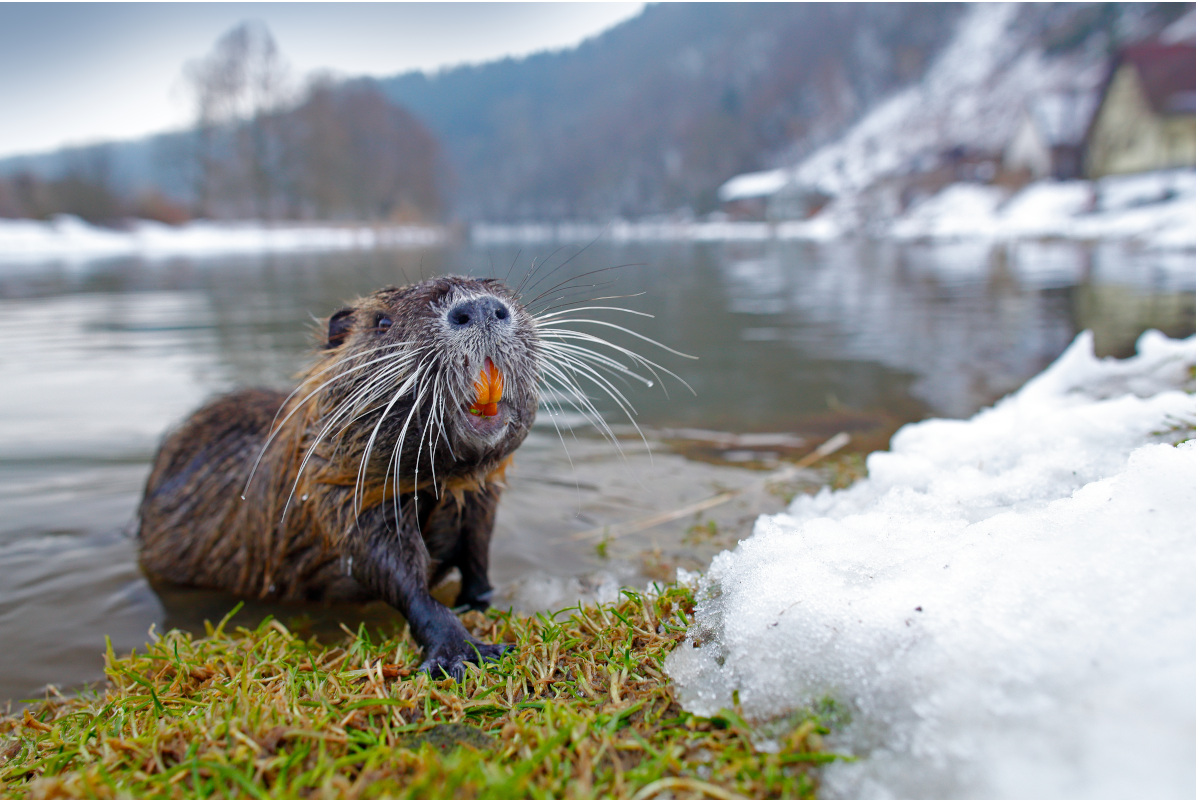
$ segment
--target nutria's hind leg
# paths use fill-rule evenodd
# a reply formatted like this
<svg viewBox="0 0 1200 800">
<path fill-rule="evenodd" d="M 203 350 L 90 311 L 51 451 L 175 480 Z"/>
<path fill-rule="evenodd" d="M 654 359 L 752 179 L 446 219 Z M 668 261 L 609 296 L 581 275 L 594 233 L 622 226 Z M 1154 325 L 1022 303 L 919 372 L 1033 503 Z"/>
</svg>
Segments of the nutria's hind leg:
<svg viewBox="0 0 1200 800">
<path fill-rule="evenodd" d="M 262 492 L 269 491 L 261 481 L 254 486 L 251 503 L 241 499 L 254 463 L 266 440 L 276 414 L 287 396 L 265 389 L 247 389 L 218 397 L 200 408 L 179 427 L 166 436 L 155 457 L 138 513 L 139 564 L 148 576 L 170 583 L 224 589 L 244 595 L 260 595 L 269 583 L 266 578 L 271 560 L 273 520 Z M 287 590 L 280 580 L 279 592 Z"/>
<path fill-rule="evenodd" d="M 359 522 L 359 529 L 351 534 L 346 544 L 348 554 L 352 555 L 353 577 L 404 615 L 415 639 L 424 651 L 425 659 L 419 667 L 437 677 L 443 672 L 456 680 L 463 678 L 465 664 L 500 659 L 509 646 L 483 643 L 469 634 L 455 613 L 430 595 L 427 580 L 429 557 L 417 527 L 405 511 L 398 525 L 393 517 L 377 507 L 365 513 Z"/>
</svg>

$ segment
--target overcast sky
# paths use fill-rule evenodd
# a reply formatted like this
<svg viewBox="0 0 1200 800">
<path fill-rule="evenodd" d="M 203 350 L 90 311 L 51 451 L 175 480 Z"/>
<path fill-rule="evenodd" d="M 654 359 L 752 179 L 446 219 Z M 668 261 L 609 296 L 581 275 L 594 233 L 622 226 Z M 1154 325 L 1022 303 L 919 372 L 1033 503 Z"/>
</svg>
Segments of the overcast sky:
<svg viewBox="0 0 1200 800">
<path fill-rule="evenodd" d="M 191 111 L 180 73 L 186 61 L 206 55 L 220 35 L 245 20 L 265 21 L 289 65 L 301 76 L 320 68 L 347 75 L 390 75 L 414 69 L 428 70 L 571 46 L 639 13 L 643 3 L 112 3 L 0 3 L 0 157 L 110 139 L 129 138 L 185 125 Z"/>
</svg>

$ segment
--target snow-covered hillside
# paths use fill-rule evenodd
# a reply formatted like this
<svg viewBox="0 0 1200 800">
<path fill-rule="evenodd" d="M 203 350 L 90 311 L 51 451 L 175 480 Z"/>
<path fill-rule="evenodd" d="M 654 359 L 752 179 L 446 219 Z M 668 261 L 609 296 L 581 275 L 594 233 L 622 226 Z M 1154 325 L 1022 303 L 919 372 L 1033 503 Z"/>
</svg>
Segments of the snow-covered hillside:
<svg viewBox="0 0 1200 800">
<path fill-rule="evenodd" d="M 972 7 L 951 42 L 935 61 L 922 81 L 900 92 L 870 112 L 843 137 L 812 154 L 793 169 L 791 179 L 838 197 L 864 190 L 882 178 L 913 169 L 942 149 L 967 142 L 981 150 L 1000 151 L 1015 132 L 1021 109 L 1032 99 L 1051 91 L 1084 91 L 1097 89 L 1103 79 L 1106 61 L 1103 53 L 1089 50 L 1055 58 L 1025 46 L 1025 42 L 1009 30 L 1018 16 L 1019 4 L 980 4 Z"/>
</svg>

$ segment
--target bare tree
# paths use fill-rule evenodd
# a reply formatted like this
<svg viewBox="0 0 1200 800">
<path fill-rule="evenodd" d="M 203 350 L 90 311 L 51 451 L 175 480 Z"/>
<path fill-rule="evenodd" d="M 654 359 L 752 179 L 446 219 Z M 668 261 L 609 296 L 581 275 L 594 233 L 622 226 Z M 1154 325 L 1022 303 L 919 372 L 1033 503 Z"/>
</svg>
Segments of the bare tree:
<svg viewBox="0 0 1200 800">
<path fill-rule="evenodd" d="M 52 208 L 58 213 L 72 214 L 94 223 L 113 223 L 126 213 L 126 208 L 115 186 L 114 178 L 113 149 L 111 145 L 98 145 L 78 149 L 64 154 L 65 169 L 60 177 L 49 184 L 48 188 Z"/>
<path fill-rule="evenodd" d="M 333 218 L 346 203 L 341 178 L 347 171 L 348 143 L 344 126 L 339 119 L 336 98 L 337 91 L 335 82 L 330 76 L 317 76 L 310 83 L 306 100 L 296 111 L 298 140 L 295 147 L 302 153 L 302 172 L 298 189 L 302 199 L 303 215 L 326 219 Z"/>
<path fill-rule="evenodd" d="M 222 36 L 208 55 L 185 66 L 185 76 L 196 101 L 194 193 L 198 216 L 254 215 L 260 218 L 300 217 L 409 220 L 434 218 L 440 213 L 439 171 L 442 165 L 436 140 L 414 116 L 390 102 L 373 81 L 339 83 L 326 76 L 312 79 L 302 103 L 288 108 L 292 95 L 290 74 L 270 33 L 262 24 L 243 23 Z"/>
<path fill-rule="evenodd" d="M 282 209 L 287 150 L 281 128 L 281 113 L 291 98 L 291 75 L 268 28 L 261 23 L 244 22 L 222 36 L 208 55 L 185 66 L 184 75 L 195 99 L 196 202 L 198 215 L 211 216 L 221 207 L 233 213 L 251 213 L 263 219 L 278 216 Z"/>
<path fill-rule="evenodd" d="M 299 146 L 303 153 L 303 175 L 300 190 L 315 215 L 322 218 L 390 219 L 407 221 L 434 218 L 440 213 L 439 169 L 442 164 L 436 140 L 415 117 L 389 101 L 371 81 L 359 81 L 338 85 L 327 79 L 317 79 L 311 84 L 306 101 L 295 112 L 296 129 L 301 132 Z"/>
</svg>

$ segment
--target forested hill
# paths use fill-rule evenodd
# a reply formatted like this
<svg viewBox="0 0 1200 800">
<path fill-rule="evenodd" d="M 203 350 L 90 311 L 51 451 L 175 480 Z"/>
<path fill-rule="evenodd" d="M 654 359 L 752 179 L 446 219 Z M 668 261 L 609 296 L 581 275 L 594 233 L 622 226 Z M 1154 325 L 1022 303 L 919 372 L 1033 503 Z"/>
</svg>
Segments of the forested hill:
<svg viewBox="0 0 1200 800">
<path fill-rule="evenodd" d="M 714 207 L 716 186 L 734 174 L 786 162 L 833 137 L 874 102 L 896 88 L 919 78 L 962 14 L 962 6 L 938 4 L 667 4 L 649 6 L 642 14 L 570 50 L 447 70 L 430 76 L 415 72 L 379 82 L 385 93 L 420 117 L 439 139 L 456 176 L 452 205 L 461 217 L 505 220 L 655 214 L 687 206 L 701 213 Z"/>
</svg>

